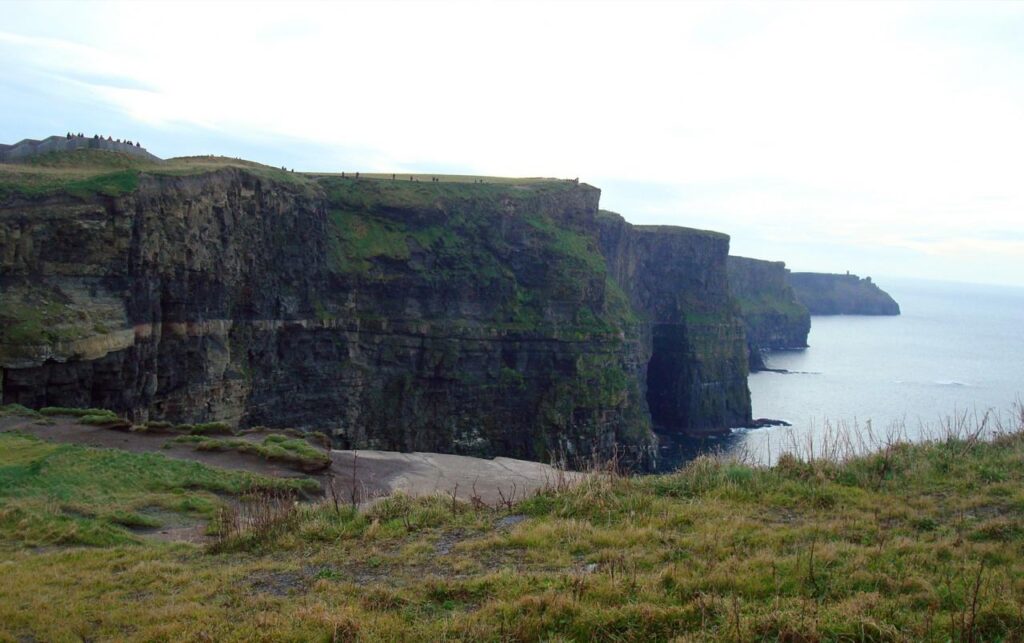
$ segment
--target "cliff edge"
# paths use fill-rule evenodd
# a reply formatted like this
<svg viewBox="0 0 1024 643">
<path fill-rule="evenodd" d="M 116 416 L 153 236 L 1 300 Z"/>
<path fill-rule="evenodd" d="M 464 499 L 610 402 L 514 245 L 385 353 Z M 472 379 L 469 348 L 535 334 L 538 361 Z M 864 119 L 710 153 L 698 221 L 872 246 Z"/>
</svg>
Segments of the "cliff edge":
<svg viewBox="0 0 1024 643">
<path fill-rule="evenodd" d="M 675 228 L 639 228 L 598 215 L 599 189 L 569 181 L 414 177 L 376 178 L 291 173 L 243 161 L 198 157 L 151 164 L 124 157 L 96 168 L 96 150 L 59 158 L 59 167 L 0 165 L 0 392 L 4 403 L 111 408 L 137 420 L 160 419 L 175 422 L 225 421 L 238 426 L 289 426 L 328 433 L 336 446 L 568 461 L 620 451 L 639 466 L 652 466 L 656 451 L 652 423 L 672 432 L 719 430 L 744 424 L 750 416 L 742 328 L 726 289 L 727 236 Z"/>
<path fill-rule="evenodd" d="M 749 364 L 752 371 L 766 368 L 763 355 L 766 351 L 802 349 L 807 347 L 807 339 L 811 324 L 809 311 L 798 299 L 789 281 L 789 273 L 784 262 L 773 262 L 735 256 L 730 256 L 727 263 L 730 290 L 738 305 L 744 325 L 749 353 Z"/>
</svg>

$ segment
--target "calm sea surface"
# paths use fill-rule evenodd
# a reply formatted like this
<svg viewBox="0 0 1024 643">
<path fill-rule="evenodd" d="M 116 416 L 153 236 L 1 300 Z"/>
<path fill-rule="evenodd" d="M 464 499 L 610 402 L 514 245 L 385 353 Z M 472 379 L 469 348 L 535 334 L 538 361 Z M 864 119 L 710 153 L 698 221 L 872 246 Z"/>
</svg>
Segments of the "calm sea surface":
<svg viewBox="0 0 1024 643">
<path fill-rule="evenodd" d="M 839 425 L 867 440 L 869 430 L 878 437 L 899 426 L 911 440 L 954 414 L 982 414 L 990 408 L 1007 416 L 1015 402 L 1024 398 L 1024 289 L 1002 287 L 888 279 L 878 283 L 900 303 L 902 314 L 896 317 L 848 316 L 813 316 L 808 350 L 770 353 L 767 366 L 789 373 L 761 372 L 749 377 L 754 417 L 786 420 L 794 426 L 737 431 L 723 438 L 666 445 L 663 454 L 666 469 L 706 449 L 744 450 L 762 461 L 771 461 L 781 448 L 796 443 L 806 447 L 811 438 L 818 444 Z"/>
</svg>

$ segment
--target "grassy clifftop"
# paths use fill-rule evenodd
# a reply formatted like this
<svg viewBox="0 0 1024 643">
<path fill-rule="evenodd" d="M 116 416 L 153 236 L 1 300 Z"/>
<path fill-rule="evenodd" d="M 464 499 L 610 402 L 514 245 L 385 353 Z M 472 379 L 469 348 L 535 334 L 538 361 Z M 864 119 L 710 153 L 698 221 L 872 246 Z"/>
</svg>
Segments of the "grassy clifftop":
<svg viewBox="0 0 1024 643">
<path fill-rule="evenodd" d="M 266 179 L 311 189 L 319 183 L 330 183 L 343 179 L 341 174 L 296 172 L 236 158 L 207 155 L 174 158 L 158 162 L 140 158 L 123 153 L 104 150 L 81 149 L 67 152 L 53 152 L 29 158 L 17 163 L 0 163 L 0 203 L 13 198 L 33 199 L 63 194 L 83 198 L 99 195 L 115 197 L 130 193 L 138 187 L 138 179 L 141 174 L 156 176 L 183 176 L 198 175 L 230 168 L 244 170 Z M 570 182 L 556 179 L 492 177 L 464 175 L 361 173 L 361 179 L 391 182 L 394 177 L 400 191 L 408 195 L 433 193 L 445 183 L 463 192 L 468 184 L 481 194 L 513 186 L 534 191 L 543 191 Z"/>
<path fill-rule="evenodd" d="M 174 158 L 158 163 L 117 152 L 85 149 L 68 152 L 54 152 L 30 158 L 23 162 L 0 164 L 0 203 L 18 198 L 28 200 L 64 195 L 85 199 L 98 196 L 116 197 L 131 193 L 137 189 L 141 175 L 160 176 L 182 176 L 199 175 L 229 168 L 241 169 L 267 179 L 309 188 L 314 183 L 303 175 L 249 161 L 225 157 L 203 156 Z"/>
<path fill-rule="evenodd" d="M 152 457 L 50 445 L 16 435 L 0 435 L 0 638 L 123 640 L 180 639 L 249 640 L 793 640 L 905 640 L 946 641 L 1018 640 L 1024 633 L 1024 416 L 981 441 L 973 430 L 954 430 L 925 445 L 890 444 L 875 453 L 842 461 L 785 456 L 772 469 L 701 457 L 673 475 L 626 477 L 598 473 L 579 486 L 558 484 L 512 507 L 476 507 L 446 499 L 387 498 L 365 512 L 321 502 L 277 512 L 259 528 L 232 532 L 207 546 L 170 544 L 133 536 L 127 528 L 138 508 L 155 503 L 172 511 L 205 511 L 213 495 L 190 507 L 173 463 Z M 239 483 L 226 474 L 196 466 L 190 474 L 202 488 L 234 493 Z M 65 524 L 84 526 L 99 519 L 122 536 L 93 540 L 69 537 Z"/>
</svg>

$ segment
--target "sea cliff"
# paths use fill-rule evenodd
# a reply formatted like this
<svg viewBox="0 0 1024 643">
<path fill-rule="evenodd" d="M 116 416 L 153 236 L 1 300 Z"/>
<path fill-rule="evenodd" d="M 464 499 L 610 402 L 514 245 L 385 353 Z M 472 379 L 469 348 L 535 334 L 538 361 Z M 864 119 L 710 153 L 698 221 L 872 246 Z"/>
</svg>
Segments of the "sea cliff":
<svg viewBox="0 0 1024 643">
<path fill-rule="evenodd" d="M 729 237 L 683 229 L 635 227 L 598 212 L 600 190 L 568 180 L 445 181 L 294 174 L 243 162 L 209 159 L 187 159 L 99 174 L 5 180 L 0 188 L 0 363 L 4 403 L 107 407 L 137 418 L 181 422 L 223 420 L 236 425 L 290 426 L 327 432 L 338 446 L 571 460 L 621 449 L 639 466 L 652 466 L 656 440 L 651 424 L 670 432 L 717 430 L 746 423 L 750 415 L 742 327 L 728 293 L 725 266 Z"/>
<path fill-rule="evenodd" d="M 602 211 L 599 215 L 600 245 L 611 275 L 627 293 L 631 307 L 644 322 L 643 328 L 649 339 L 645 342 L 651 349 L 646 378 L 646 396 L 655 428 L 669 433 L 685 426 L 688 432 L 715 432 L 730 427 L 749 425 L 752 416 L 747 380 L 745 339 L 738 309 L 729 294 L 726 266 L 730 238 L 722 233 L 671 226 L 636 226 L 626 223 L 620 215 Z"/>
<path fill-rule="evenodd" d="M 789 350 L 806 348 L 811 323 L 809 310 L 799 301 L 789 282 L 789 273 L 784 262 L 774 262 L 734 256 L 729 256 L 728 261 L 729 288 L 739 307 L 744 326 L 749 352 L 750 370 L 760 370 L 765 368 L 763 354 L 770 350 Z"/>
<path fill-rule="evenodd" d="M 812 315 L 834 315 L 841 314 L 864 315 L 900 315 L 900 307 L 892 297 L 873 283 L 870 277 L 861 278 L 856 275 L 801 272 L 790 273 L 789 280 L 800 302 L 805 305 Z"/>
</svg>

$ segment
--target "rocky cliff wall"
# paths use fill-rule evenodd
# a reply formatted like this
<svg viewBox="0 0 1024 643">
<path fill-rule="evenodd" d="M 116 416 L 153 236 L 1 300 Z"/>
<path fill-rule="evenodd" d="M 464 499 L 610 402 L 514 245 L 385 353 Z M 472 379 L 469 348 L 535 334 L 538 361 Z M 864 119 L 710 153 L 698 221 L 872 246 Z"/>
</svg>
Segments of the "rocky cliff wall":
<svg viewBox="0 0 1024 643">
<path fill-rule="evenodd" d="M 789 273 L 784 262 L 773 262 L 734 256 L 730 256 L 727 261 L 730 290 L 738 305 L 744 325 L 749 352 L 751 370 L 765 369 L 763 353 L 772 350 L 786 350 L 806 348 L 810 325 L 810 314 L 806 307 L 798 301 L 795 293 L 788 280 Z"/>
<path fill-rule="evenodd" d="M 789 280 L 800 302 L 806 306 L 812 315 L 830 315 L 843 314 L 866 315 L 900 315 L 899 304 L 887 293 L 874 284 L 870 277 L 862 278 L 850 274 L 802 273 L 790 273 Z"/>
<path fill-rule="evenodd" d="M 694 244 L 689 234 L 621 228 L 624 244 L 608 262 L 601 253 L 605 228 L 596 221 L 599 190 L 572 182 L 543 181 L 508 184 L 433 183 L 312 177 L 228 167 L 187 176 L 142 174 L 135 189 L 120 196 L 53 195 L 38 199 L 10 198 L 0 206 L 0 359 L 3 401 L 29 405 L 96 406 L 117 409 L 138 419 L 157 418 L 178 422 L 220 420 L 246 425 L 292 426 L 329 432 L 338 446 L 512 456 L 535 459 L 609 454 L 618 445 L 643 467 L 651 465 L 655 444 L 649 412 L 678 428 L 723 428 L 750 417 L 744 363 L 736 361 L 735 346 L 742 333 L 724 296 L 726 240 L 721 234 Z"/>
<path fill-rule="evenodd" d="M 645 378 L 645 393 L 656 430 L 670 432 L 714 431 L 750 424 L 751 414 L 744 333 L 735 305 L 729 295 L 726 271 L 729 237 L 720 233 L 670 226 L 632 226 L 615 213 L 601 212 L 598 219 L 600 226 L 600 244 L 612 277 L 621 285 L 650 338 L 651 354 Z"/>
</svg>

